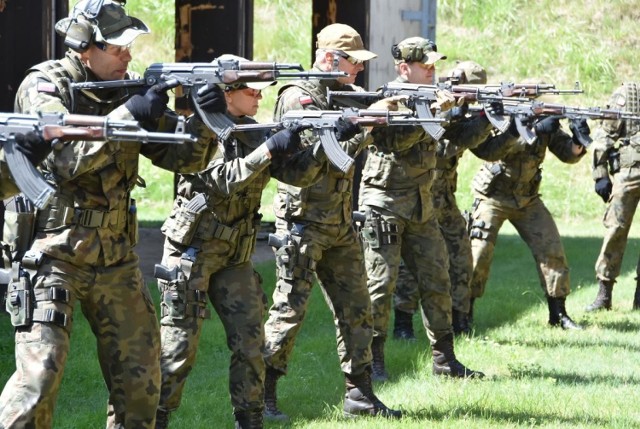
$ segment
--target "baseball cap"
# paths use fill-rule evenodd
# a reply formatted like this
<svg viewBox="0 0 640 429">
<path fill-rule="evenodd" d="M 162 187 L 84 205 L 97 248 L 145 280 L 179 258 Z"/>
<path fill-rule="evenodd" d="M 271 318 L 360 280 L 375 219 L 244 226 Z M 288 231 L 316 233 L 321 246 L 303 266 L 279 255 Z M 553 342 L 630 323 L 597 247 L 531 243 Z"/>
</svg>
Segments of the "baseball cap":
<svg viewBox="0 0 640 429">
<path fill-rule="evenodd" d="M 252 82 L 239 82 L 235 84 L 224 85 L 223 89 L 224 88 L 233 89 L 239 89 L 242 87 L 247 87 L 258 90 L 262 90 L 270 86 L 277 84 L 277 81 L 273 80 L 274 81 Z M 230 54 L 224 54 L 214 60 L 213 63 L 220 61 L 230 61 L 245 62 L 249 62 L 250 60 L 236 55 Z"/>
<path fill-rule="evenodd" d="M 336 23 L 337 24 L 331 24 L 325 27 L 318 33 L 317 38 L 316 47 L 321 49 L 341 51 L 358 60 L 365 61 L 378 57 L 376 54 L 365 49 L 362 39 L 358 32 L 348 25 Z"/>
<path fill-rule="evenodd" d="M 487 83 L 487 74 L 485 69 L 477 63 L 473 61 L 458 61 L 454 69 L 449 74 L 450 77 L 462 77 L 459 75 L 464 75 L 464 79 L 461 79 L 461 83 L 469 84 L 482 85 Z"/>
<path fill-rule="evenodd" d="M 413 62 L 417 61 L 430 65 L 434 64 L 439 60 L 448 58 L 445 55 L 438 53 L 436 44 L 431 40 L 420 37 L 412 37 L 403 40 L 400 42 L 392 46 L 391 52 L 396 64 L 403 62 Z"/>
<path fill-rule="evenodd" d="M 71 25 L 82 17 L 88 21 L 94 28 L 94 40 L 98 42 L 105 42 L 112 45 L 123 46 L 129 45 L 141 34 L 151 33 L 149 29 L 140 19 L 127 15 L 124 8 L 124 2 L 120 2 L 111 0 L 98 1 L 94 0 L 82 0 L 75 5 L 71 12 L 70 16 L 59 21 L 55 27 L 57 32 L 64 36 Z"/>
</svg>

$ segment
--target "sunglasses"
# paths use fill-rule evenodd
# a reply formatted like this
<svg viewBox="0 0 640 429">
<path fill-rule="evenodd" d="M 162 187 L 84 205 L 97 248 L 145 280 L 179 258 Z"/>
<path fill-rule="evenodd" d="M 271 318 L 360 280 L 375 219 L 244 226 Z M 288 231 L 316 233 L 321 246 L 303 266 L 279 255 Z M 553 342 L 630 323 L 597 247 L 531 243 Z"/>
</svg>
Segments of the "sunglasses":
<svg viewBox="0 0 640 429">
<path fill-rule="evenodd" d="M 237 83 L 239 84 L 234 84 L 228 85 L 225 87 L 225 91 L 229 92 L 230 91 L 243 91 L 249 95 L 256 97 L 260 95 L 261 94 L 261 90 L 248 87 L 246 84 L 242 83 Z"/>
<path fill-rule="evenodd" d="M 119 45 L 114 45 L 104 42 L 93 42 L 97 48 L 110 55 L 117 56 L 123 54 L 125 51 L 129 53 L 132 47 L 133 43 L 126 45 L 121 46 Z"/>
<path fill-rule="evenodd" d="M 346 60 L 351 64 L 355 66 L 355 65 L 359 65 L 363 64 L 363 61 L 355 58 L 342 51 L 334 51 L 334 54 Z"/>
</svg>

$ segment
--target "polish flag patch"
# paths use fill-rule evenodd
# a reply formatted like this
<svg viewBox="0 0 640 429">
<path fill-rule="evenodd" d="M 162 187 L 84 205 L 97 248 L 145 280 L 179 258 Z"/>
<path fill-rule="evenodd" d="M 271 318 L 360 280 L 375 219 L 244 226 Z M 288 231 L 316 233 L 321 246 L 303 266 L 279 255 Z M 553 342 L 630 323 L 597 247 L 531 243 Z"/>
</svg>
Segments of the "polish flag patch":
<svg viewBox="0 0 640 429">
<path fill-rule="evenodd" d="M 56 91 L 56 85 L 50 82 L 38 82 L 37 85 L 37 90 L 38 92 L 51 93 L 55 93 Z"/>
<path fill-rule="evenodd" d="M 303 107 L 305 106 L 313 103 L 313 99 L 309 96 L 303 96 L 299 97 L 299 102 Z"/>
</svg>

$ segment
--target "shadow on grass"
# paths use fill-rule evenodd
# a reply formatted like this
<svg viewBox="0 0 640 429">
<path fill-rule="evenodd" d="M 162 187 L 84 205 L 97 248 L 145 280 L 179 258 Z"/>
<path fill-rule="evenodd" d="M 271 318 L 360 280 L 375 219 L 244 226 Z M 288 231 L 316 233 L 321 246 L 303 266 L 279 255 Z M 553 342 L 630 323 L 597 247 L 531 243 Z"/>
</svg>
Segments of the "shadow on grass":
<svg viewBox="0 0 640 429">
<path fill-rule="evenodd" d="M 627 376 L 609 373 L 605 374 L 592 374 L 586 375 L 573 372 L 546 370 L 536 365 L 526 365 L 528 366 L 514 367 L 510 366 L 509 370 L 512 377 L 516 379 L 529 378 L 552 379 L 556 380 L 556 382 L 568 385 L 586 385 L 601 384 L 609 386 L 614 385 L 627 385 L 629 384 L 640 385 L 640 377 L 634 376 Z"/>
</svg>

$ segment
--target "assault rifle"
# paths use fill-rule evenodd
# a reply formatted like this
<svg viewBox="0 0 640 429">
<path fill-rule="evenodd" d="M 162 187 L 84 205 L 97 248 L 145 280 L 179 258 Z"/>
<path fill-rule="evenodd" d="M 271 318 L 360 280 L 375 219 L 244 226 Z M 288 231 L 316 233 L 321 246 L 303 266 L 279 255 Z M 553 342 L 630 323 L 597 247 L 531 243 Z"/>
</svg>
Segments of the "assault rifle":
<svg viewBox="0 0 640 429">
<path fill-rule="evenodd" d="M 539 101 L 531 100 L 526 102 L 508 103 L 504 104 L 505 115 L 513 117 L 518 131 L 520 135 L 527 143 L 532 144 L 536 139 L 535 132 L 531 124 L 534 117 L 545 116 L 560 116 L 569 119 L 616 120 L 621 120 L 640 121 L 640 115 L 630 112 L 614 109 L 603 109 L 599 107 L 589 107 L 585 108 L 569 106 L 560 104 L 543 103 Z M 592 140 L 589 136 L 578 136 L 579 143 L 586 148 L 591 144 Z"/>
<path fill-rule="evenodd" d="M 349 121 L 364 126 L 387 126 L 434 124 L 445 122 L 445 119 L 435 118 L 419 118 L 412 116 L 410 112 L 399 112 L 380 109 L 365 109 L 348 108 L 341 110 L 290 110 L 283 114 L 279 122 L 259 124 L 244 124 L 236 125 L 233 131 L 243 131 L 266 130 L 288 128 L 301 125 L 310 127 L 318 137 L 327 157 L 332 164 L 345 173 L 349 170 L 354 161 L 351 157 L 344 152 L 339 144 L 335 135 L 336 123 L 341 120 Z"/>
<path fill-rule="evenodd" d="M 349 75 L 344 72 L 315 72 L 305 71 L 300 64 L 289 63 L 241 61 L 230 59 L 228 60 L 215 60 L 210 63 L 158 63 L 152 64 L 146 69 L 142 78 L 138 79 L 74 83 L 69 86 L 75 90 L 90 90 L 112 88 L 149 87 L 162 82 L 166 82 L 170 88 L 181 85 L 191 97 L 195 110 L 206 125 L 221 139 L 226 139 L 235 125 L 227 116 L 221 113 L 208 114 L 202 110 L 196 101 L 199 91 L 209 84 L 229 84 L 255 82 L 264 82 L 287 79 L 335 79 Z"/>
<path fill-rule="evenodd" d="M 11 113 L 0 113 L 0 141 L 5 154 L 6 161 L 17 186 L 36 207 L 41 209 L 47 206 L 55 191 L 46 181 L 25 155 L 16 148 L 15 134 L 20 133 L 37 132 L 45 139 L 55 145 L 59 142 L 84 140 L 97 141 L 136 141 L 144 143 L 179 143 L 196 141 L 192 135 L 183 133 L 184 129 L 184 118 L 180 118 L 176 133 L 149 132 L 142 128 L 137 121 L 120 120 L 107 117 L 73 114 L 49 113 L 41 113 L 34 115 Z"/>
<path fill-rule="evenodd" d="M 328 91 L 327 97 L 329 102 L 356 107 L 364 104 L 369 105 L 380 99 L 398 95 L 408 96 L 408 107 L 414 109 L 419 118 L 433 118 L 429 103 L 436 100 L 436 91 L 449 91 L 457 99 L 461 98 L 468 102 L 477 102 L 482 104 L 488 119 L 496 128 L 503 132 L 507 130 L 510 124 L 510 118 L 506 115 L 499 116 L 487 111 L 486 106 L 493 102 L 527 102 L 532 97 L 550 93 L 557 94 L 578 94 L 583 92 L 578 81 L 574 89 L 567 90 L 557 89 L 552 84 L 525 84 L 505 83 L 490 85 L 453 85 L 448 82 L 442 82 L 434 85 L 430 84 L 415 84 L 395 82 L 390 82 L 383 86 L 379 92 Z M 426 123 L 422 127 L 437 141 L 445 131 L 438 124 Z"/>
</svg>

